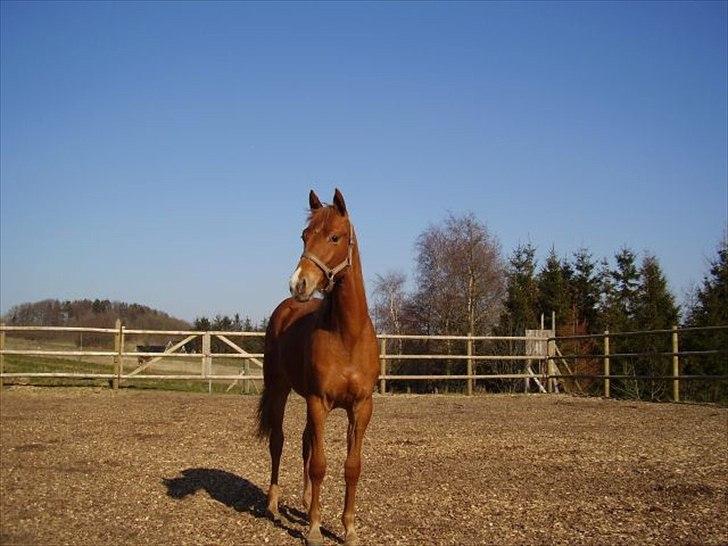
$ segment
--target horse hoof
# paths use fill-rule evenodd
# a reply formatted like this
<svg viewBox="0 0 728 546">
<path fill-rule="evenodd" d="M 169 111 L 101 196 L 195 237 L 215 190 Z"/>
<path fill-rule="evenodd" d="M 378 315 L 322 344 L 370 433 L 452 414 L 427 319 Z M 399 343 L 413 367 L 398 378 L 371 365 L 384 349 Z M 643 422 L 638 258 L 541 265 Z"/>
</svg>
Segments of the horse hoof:
<svg viewBox="0 0 728 546">
<path fill-rule="evenodd" d="M 344 546 L 357 546 L 359 545 L 359 541 L 357 536 L 355 535 L 350 535 L 352 536 L 347 536 L 344 543 Z"/>
<path fill-rule="evenodd" d="M 320 530 L 316 529 L 312 532 L 310 532 L 306 539 L 306 546 L 323 546 L 323 537 Z"/>
<path fill-rule="evenodd" d="M 275 511 L 269 509 L 268 511 L 267 509 L 268 516 L 273 522 L 277 523 L 281 523 L 282 519 L 280 514 L 277 510 Z"/>
</svg>

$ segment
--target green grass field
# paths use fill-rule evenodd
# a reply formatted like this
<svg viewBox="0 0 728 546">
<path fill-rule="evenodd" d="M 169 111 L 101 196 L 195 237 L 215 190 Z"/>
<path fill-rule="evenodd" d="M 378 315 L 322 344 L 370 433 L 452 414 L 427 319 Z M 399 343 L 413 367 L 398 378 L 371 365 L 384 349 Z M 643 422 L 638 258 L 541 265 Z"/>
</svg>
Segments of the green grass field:
<svg viewBox="0 0 728 546">
<path fill-rule="evenodd" d="M 106 374 L 113 373 L 113 365 L 62 358 L 18 355 L 5 355 L 4 360 L 4 373 L 101 373 Z M 121 388 L 176 391 L 195 392 L 202 392 L 225 393 L 231 381 L 214 381 L 208 386 L 208 381 L 141 379 L 122 380 Z M 104 379 L 48 378 L 34 377 L 30 378 L 4 378 L 4 385 L 74 386 L 110 386 L 110 380 Z M 228 392 L 232 394 L 241 394 L 243 390 L 242 380 Z M 256 392 L 253 387 L 252 394 Z"/>
</svg>

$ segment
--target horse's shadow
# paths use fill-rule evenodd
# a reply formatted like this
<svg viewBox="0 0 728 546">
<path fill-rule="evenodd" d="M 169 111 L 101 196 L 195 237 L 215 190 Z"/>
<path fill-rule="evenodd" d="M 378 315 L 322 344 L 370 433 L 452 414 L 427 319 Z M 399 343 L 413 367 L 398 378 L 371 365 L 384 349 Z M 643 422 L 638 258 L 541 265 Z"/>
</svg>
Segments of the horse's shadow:
<svg viewBox="0 0 728 546">
<path fill-rule="evenodd" d="M 286 523 L 282 520 L 276 521 L 270 520 L 267 511 L 267 497 L 263 490 L 248 480 L 226 471 L 217 469 L 199 468 L 191 468 L 180 471 L 181 476 L 173 478 L 163 478 L 162 482 L 167 488 L 167 496 L 180 500 L 201 490 L 206 491 L 211 498 L 237 511 L 249 514 L 256 518 L 267 519 L 275 526 L 286 531 L 291 536 L 305 542 L 305 536 L 301 529 Z M 282 504 L 279 508 L 282 515 L 292 524 L 305 527 L 307 523 L 307 515 L 295 508 Z M 323 535 L 340 544 L 344 541 L 333 532 L 322 527 L 321 531 Z"/>
</svg>

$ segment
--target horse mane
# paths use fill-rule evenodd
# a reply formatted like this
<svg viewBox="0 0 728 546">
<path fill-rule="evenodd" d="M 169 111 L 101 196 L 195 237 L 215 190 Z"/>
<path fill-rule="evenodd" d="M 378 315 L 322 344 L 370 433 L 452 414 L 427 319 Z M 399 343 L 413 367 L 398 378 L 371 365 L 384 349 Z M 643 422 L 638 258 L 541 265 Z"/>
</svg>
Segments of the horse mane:
<svg viewBox="0 0 728 546">
<path fill-rule="evenodd" d="M 316 209 L 309 209 L 306 221 L 308 225 L 317 224 L 325 224 L 330 217 L 331 213 L 335 211 L 335 207 L 332 205 L 325 205 Z"/>
</svg>

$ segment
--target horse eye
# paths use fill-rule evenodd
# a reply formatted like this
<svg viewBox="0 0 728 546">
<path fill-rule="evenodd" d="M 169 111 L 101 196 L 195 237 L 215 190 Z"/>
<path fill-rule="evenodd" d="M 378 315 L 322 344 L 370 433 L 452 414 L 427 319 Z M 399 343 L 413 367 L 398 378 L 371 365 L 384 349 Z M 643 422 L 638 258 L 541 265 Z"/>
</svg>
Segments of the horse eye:
<svg viewBox="0 0 728 546">
<path fill-rule="evenodd" d="M 331 241 L 335 243 L 338 242 L 339 238 L 339 236 L 337 235 L 331 235 L 330 238 Z"/>
</svg>

